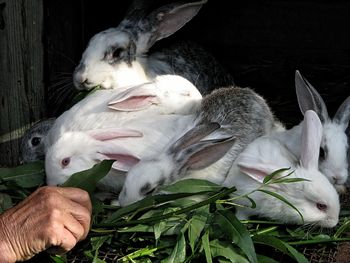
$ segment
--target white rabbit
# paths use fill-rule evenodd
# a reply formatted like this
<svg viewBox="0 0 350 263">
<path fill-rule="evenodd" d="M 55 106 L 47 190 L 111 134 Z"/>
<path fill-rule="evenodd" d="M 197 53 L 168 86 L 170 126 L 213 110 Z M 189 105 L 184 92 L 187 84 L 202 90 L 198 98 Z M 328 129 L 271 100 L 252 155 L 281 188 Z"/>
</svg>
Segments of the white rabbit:
<svg viewBox="0 0 350 263">
<path fill-rule="evenodd" d="M 115 193 L 119 193 L 124 182 L 126 172 L 141 159 L 149 155 L 157 155 L 159 150 L 163 148 L 177 131 L 178 129 L 182 130 L 190 124 L 194 122 L 194 115 L 189 115 L 185 116 L 181 115 L 160 115 L 147 118 L 136 119 L 128 122 L 128 128 L 119 128 L 113 127 L 96 129 L 81 131 L 70 131 L 63 133 L 53 145 L 47 151 L 45 160 L 46 180 L 48 185 L 58 185 L 63 183 L 74 173 L 91 168 L 94 165 L 105 159 L 111 159 L 116 160 L 107 176 L 99 182 L 98 189 Z"/>
<path fill-rule="evenodd" d="M 131 155 L 131 153 L 137 157 L 127 159 L 136 160 L 146 154 L 155 153 L 157 148 L 164 146 L 177 129 L 184 130 L 183 126 L 193 122 L 194 114 L 201 101 L 202 97 L 194 85 L 182 77 L 173 75 L 158 76 L 153 82 L 127 88 L 123 91 L 117 90 L 98 90 L 78 103 L 59 117 L 45 138 L 46 154 L 45 162 L 47 177 L 47 184 L 52 185 L 61 184 L 74 173 L 90 168 L 104 158 L 113 158 L 112 154 L 120 160 L 114 168 L 120 168 L 121 161 L 120 156 Z M 115 192 L 119 192 L 124 173 L 115 170 L 100 183 Z M 121 139 L 117 131 L 125 127 L 139 131 L 143 138 Z M 62 165 L 63 160 L 70 160 L 67 166 Z M 118 156 L 117 150 L 122 150 Z M 125 148 L 127 144 L 128 152 Z M 116 176 L 118 179 L 113 180 Z"/>
<path fill-rule="evenodd" d="M 306 79 L 302 77 L 298 70 L 295 74 L 295 82 L 298 101 L 301 110 L 303 114 L 308 110 L 312 110 L 317 113 L 323 125 L 323 133 L 320 151 L 319 162 L 319 168 L 322 173 L 325 174 L 332 184 L 334 184 L 336 188 L 339 192 L 343 192 L 346 189 L 344 185 L 348 176 L 348 165 L 347 154 L 349 147 L 348 140 L 345 131 L 349 125 L 350 113 L 350 96 L 343 102 L 332 119 L 328 116 L 327 108 L 321 96 L 315 89 Z M 284 132 L 278 132 L 275 137 L 282 143 L 294 154 L 299 157 L 301 156 L 301 143 L 300 145 L 302 125 L 303 121 L 300 124 Z"/>
<path fill-rule="evenodd" d="M 258 137 L 268 133 L 275 128 L 275 119 L 270 109 L 263 98 L 248 88 L 230 87 L 218 89 L 204 97 L 195 122 L 188 126 L 182 133 L 180 129 L 176 141 L 170 141 L 161 154 L 153 155 L 144 158 L 129 171 L 119 199 L 120 205 L 126 205 L 141 199 L 149 192 L 153 190 L 161 183 L 167 183 L 184 176 L 210 180 L 219 184 L 223 182 L 233 162 L 239 153 L 251 142 Z M 232 147 L 232 144 L 231 136 L 235 136 L 235 143 Z M 225 137 L 222 143 L 223 131 Z"/>
<path fill-rule="evenodd" d="M 202 97 L 196 87 L 186 79 L 179 76 L 171 75 L 158 76 L 153 82 L 126 88 L 123 91 L 119 90 L 97 90 L 75 105 L 70 109 L 57 118 L 53 126 L 45 138 L 45 145 L 47 150 L 62 134 L 68 131 L 80 131 L 103 128 L 116 127 L 122 127 L 134 119 L 140 119 L 144 118 L 148 119 L 155 118 L 154 116 L 174 114 L 186 115 L 194 113 L 196 109 L 200 104 Z"/>
<path fill-rule="evenodd" d="M 288 223 L 297 223 L 314 224 L 323 227 L 333 227 L 338 223 L 338 219 L 340 207 L 338 194 L 333 186 L 319 170 L 318 165 L 319 150 L 322 137 L 322 125 L 317 115 L 314 111 L 309 110 L 304 113 L 304 120 L 302 125 L 301 146 L 301 158 L 295 156 L 280 142 L 272 136 L 264 136 L 257 139 L 246 148 L 238 157 L 235 161 L 223 186 L 237 186 L 237 194 L 243 194 L 248 193 L 260 187 L 284 196 L 288 201 L 296 207 L 303 216 L 303 223 L 299 214 L 293 209 L 285 203 L 263 192 L 255 192 L 249 195 L 256 203 L 256 208 L 248 207 L 252 204 L 246 199 L 234 200 L 247 207 L 238 207 L 237 215 L 241 219 L 254 215 L 260 216 Z M 267 186 L 263 186 L 263 179 L 268 175 L 281 168 L 290 168 L 294 171 L 288 178 L 299 178 L 309 180 L 307 181 L 283 184 L 272 184 Z"/>
<path fill-rule="evenodd" d="M 148 13 L 149 0 L 142 3 L 137 1 L 122 21 L 117 27 L 108 29 L 95 35 L 90 41 L 82 56 L 82 58 L 73 75 L 74 83 L 77 89 L 89 89 L 96 86 L 107 89 L 111 88 L 116 89 L 126 86 L 148 82 L 158 75 L 169 74 L 181 75 L 196 85 L 202 94 L 207 94 L 211 89 L 234 84 L 232 76 L 218 63 L 216 59 L 202 48 L 193 43 L 179 43 L 158 52 L 147 54 L 156 41 L 163 39 L 176 32 L 195 16 L 206 1 L 200 1 L 189 3 L 178 2 L 162 6 Z"/>
</svg>

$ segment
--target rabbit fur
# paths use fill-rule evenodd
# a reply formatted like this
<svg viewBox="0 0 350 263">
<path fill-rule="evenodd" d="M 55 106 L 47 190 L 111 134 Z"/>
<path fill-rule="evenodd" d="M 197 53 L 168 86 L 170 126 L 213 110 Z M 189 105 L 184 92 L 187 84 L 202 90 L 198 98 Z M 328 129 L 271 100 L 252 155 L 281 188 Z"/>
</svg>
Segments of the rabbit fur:
<svg viewBox="0 0 350 263">
<path fill-rule="evenodd" d="M 329 117 L 327 109 L 323 99 L 313 86 L 301 75 L 299 71 L 296 71 L 295 76 L 295 82 L 298 101 L 301 110 L 303 114 L 308 110 L 313 110 L 318 114 L 323 126 L 323 134 L 321 144 L 319 163 L 319 169 L 330 181 L 336 187 L 339 192 L 345 192 L 345 187 L 344 185 L 348 177 L 348 162 L 347 153 L 349 150 L 349 145 L 348 138 L 345 132 L 349 125 L 350 113 L 350 96 L 341 104 L 333 118 Z M 303 122 L 300 123 L 300 124 L 285 132 L 276 134 L 276 138 L 282 143 L 294 154 L 300 158 L 301 153 L 301 146 L 300 142 L 301 138 L 301 133 Z"/>
<path fill-rule="evenodd" d="M 54 185 L 61 184 L 74 173 L 87 169 L 104 159 L 117 159 L 110 176 L 106 177 L 100 184 L 108 190 L 112 189 L 113 192 L 120 192 L 123 175 L 130 166 L 148 154 L 155 153 L 158 148 L 163 146 L 178 129 L 183 130 L 183 126 L 193 122 L 193 115 L 203 98 L 194 85 L 182 77 L 173 75 L 158 76 L 153 82 L 128 88 L 124 91 L 116 90 L 98 90 L 90 95 L 57 118 L 54 125 L 45 138 L 46 154 L 45 162 L 48 185 Z M 68 164 L 62 165 L 68 160 Z"/>
<path fill-rule="evenodd" d="M 194 85 L 184 78 L 176 75 L 163 75 L 156 78 L 151 82 L 131 87 L 127 87 L 121 90 L 97 90 L 78 103 L 58 117 L 45 139 L 46 148 L 48 148 L 64 133 L 68 131 L 80 131 L 113 127 L 122 127 L 127 125 L 131 120 L 145 118 L 157 118 L 154 116 L 163 115 L 175 114 L 183 115 L 192 114 L 200 104 L 202 96 Z"/>
<path fill-rule="evenodd" d="M 175 74 L 183 76 L 196 85 L 202 94 L 208 94 L 212 89 L 222 86 L 233 85 L 233 78 L 223 66 L 208 52 L 198 45 L 191 42 L 180 42 L 157 52 L 148 52 L 155 42 L 176 32 L 197 14 L 206 1 L 200 1 L 189 3 L 178 2 L 162 6 L 148 13 L 145 0 L 140 6 L 134 5 L 117 27 L 108 29 L 93 36 L 83 54 L 82 58 L 73 75 L 74 83 L 77 89 L 90 89 L 97 86 L 107 89 L 118 89 L 125 86 L 135 85 L 152 80 L 155 76 L 166 74 Z"/>
<path fill-rule="evenodd" d="M 70 131 L 64 132 L 47 151 L 45 161 L 46 179 L 47 185 L 61 185 L 74 173 L 91 168 L 94 165 L 105 159 L 111 159 L 116 160 L 107 176 L 101 180 L 97 186 L 99 190 L 106 192 L 119 193 L 125 179 L 125 173 L 141 159 L 154 154 L 158 154 L 159 150 L 163 147 L 171 140 L 178 129 L 183 129 L 195 120 L 192 115 L 162 115 L 132 120 L 128 121 L 128 128 L 121 127 L 111 127 L 98 129 Z"/>
<path fill-rule="evenodd" d="M 303 224 L 313 224 L 323 227 L 334 227 L 338 222 L 340 208 L 338 195 L 335 189 L 325 176 L 318 169 L 318 153 L 322 135 L 322 125 L 315 112 L 307 111 L 303 122 L 302 139 L 302 152 L 300 160 L 270 134 L 259 137 L 249 144 L 232 163 L 220 184 L 229 187 L 236 186 L 238 195 L 248 194 L 258 205 L 253 209 L 249 200 L 244 198 L 235 199 L 235 203 L 242 205 L 237 208 L 237 216 L 242 220 L 254 215 L 288 223 Z M 222 158 L 233 148 L 239 137 L 235 137 L 226 126 L 224 133 L 221 126 L 216 123 L 207 123 L 199 125 L 189 131 L 169 148 L 173 153 L 164 155 L 160 163 L 159 159 L 144 159 L 131 168 L 127 175 L 123 188 L 119 196 L 119 202 L 122 206 L 132 203 L 157 190 L 158 186 L 187 178 L 199 178 L 191 175 L 191 169 L 202 169 Z M 290 168 L 295 171 L 288 178 L 301 178 L 309 181 L 280 184 L 263 185 L 264 177 L 281 168 Z M 265 193 L 253 190 L 260 189 L 271 191 L 283 196 L 297 208 L 303 216 L 303 221 L 297 212 L 285 203 Z M 203 178 L 218 184 L 215 171 Z M 149 176 L 140 176 L 148 173 Z M 202 130 L 198 134 L 197 130 Z"/>
<path fill-rule="evenodd" d="M 164 148 L 161 154 L 153 155 L 144 158 L 129 170 L 122 191 L 119 196 L 119 203 L 124 206 L 141 199 L 162 184 L 168 184 L 179 178 L 190 178 L 207 179 L 218 184 L 223 182 L 233 162 L 239 153 L 251 142 L 258 137 L 268 133 L 279 127 L 268 105 L 262 97 L 249 88 L 231 87 L 217 89 L 203 98 L 201 106 L 197 113 L 196 121 L 179 134 L 176 141 L 170 141 L 168 146 Z M 227 143 L 221 142 L 223 133 L 226 137 Z M 221 152 L 220 158 L 215 157 Z"/>
<path fill-rule="evenodd" d="M 44 141 L 47 134 L 53 125 L 56 118 L 48 118 L 50 119 L 45 119 L 38 122 L 34 124 L 31 128 L 26 131 L 21 140 L 20 149 L 20 163 L 27 163 L 40 160 L 44 160 L 45 156 L 45 148 Z"/>
<path fill-rule="evenodd" d="M 245 219 L 253 215 L 260 216 L 287 223 L 306 224 L 314 224 L 323 227 L 333 227 L 338 223 L 338 219 L 340 207 L 338 194 L 333 186 L 319 170 L 318 165 L 319 150 L 322 138 L 322 125 L 316 113 L 311 110 L 307 110 L 304 114 L 304 120 L 302 124 L 301 147 L 301 156 L 297 157 L 291 152 L 278 140 L 273 136 L 268 135 L 260 137 L 250 144 L 237 158 L 233 164 L 226 179 L 223 184 L 225 186 L 236 186 L 238 195 L 249 193 L 260 187 L 263 189 L 274 192 L 283 196 L 298 209 L 303 216 L 303 222 L 297 212 L 285 203 L 269 195 L 262 192 L 256 191 L 249 195 L 256 203 L 256 208 L 251 208 L 251 203 L 246 199 L 238 199 L 234 201 L 244 206 L 237 207 L 237 216 L 241 219 Z M 290 168 L 294 171 L 288 178 L 299 178 L 309 180 L 305 181 L 283 184 L 262 185 L 264 177 L 281 168 Z"/>
</svg>

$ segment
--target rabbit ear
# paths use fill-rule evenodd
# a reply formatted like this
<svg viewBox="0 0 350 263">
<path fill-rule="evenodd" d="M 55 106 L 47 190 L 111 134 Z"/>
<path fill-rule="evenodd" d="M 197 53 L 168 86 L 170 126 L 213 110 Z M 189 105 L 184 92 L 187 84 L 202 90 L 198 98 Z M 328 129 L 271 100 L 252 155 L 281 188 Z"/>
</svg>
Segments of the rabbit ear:
<svg viewBox="0 0 350 263">
<path fill-rule="evenodd" d="M 198 125 L 193 128 L 187 132 L 179 139 L 173 144 L 169 151 L 172 152 L 178 152 L 195 143 L 198 142 L 202 139 L 220 128 L 220 124 L 213 122 L 209 123 L 206 123 Z"/>
<path fill-rule="evenodd" d="M 232 147 L 235 140 L 233 136 L 229 137 L 218 139 L 207 140 L 196 143 L 182 150 L 175 155 L 175 161 L 181 165 L 182 169 L 191 170 L 197 170 L 202 169 L 214 163 L 224 156 Z"/>
<path fill-rule="evenodd" d="M 106 152 L 102 149 L 102 150 L 96 154 L 96 159 L 101 161 L 104 160 L 115 160 L 115 161 L 112 166 L 113 169 L 116 170 L 124 172 L 130 171 L 129 170 L 136 164 L 141 160 L 139 158 L 131 154 L 126 153 L 123 149 L 119 149 L 115 147 L 114 148 L 111 152 L 109 148 Z"/>
<path fill-rule="evenodd" d="M 316 112 L 323 123 L 327 120 L 329 119 L 329 114 L 328 116 L 327 108 L 321 96 L 320 95 L 312 85 L 302 76 L 298 70 L 296 70 L 295 75 L 295 85 L 297 96 L 298 102 L 300 109 L 303 114 L 308 110 L 312 110 Z"/>
<path fill-rule="evenodd" d="M 115 160 L 115 161 L 112 166 L 113 169 L 125 172 L 129 171 L 132 167 L 140 161 L 140 158 L 131 153 L 127 149 L 120 146 L 114 145 L 107 141 L 104 141 L 99 144 L 96 152 L 94 158 L 101 161 L 106 159 L 109 160 Z"/>
<path fill-rule="evenodd" d="M 305 112 L 303 124 L 302 129 L 302 136 L 301 141 L 302 145 L 301 152 L 301 166 L 307 168 L 314 168 L 318 169 L 318 162 L 321 140 L 322 140 L 323 130 L 322 124 L 316 113 L 311 110 Z"/>
<path fill-rule="evenodd" d="M 282 167 L 277 165 L 274 163 L 270 162 L 268 163 L 262 162 L 258 155 L 245 154 L 244 151 L 237 159 L 237 165 L 242 173 L 246 174 L 247 175 L 256 181 L 260 183 L 263 183 L 264 178 L 275 171 L 281 169 Z"/>
<path fill-rule="evenodd" d="M 111 154 L 107 154 L 105 155 L 111 159 L 115 160 L 117 161 L 113 163 L 112 167 L 113 169 L 125 172 L 129 171 L 132 167 L 140 161 L 141 160 L 137 157 L 132 155 Z"/>
<path fill-rule="evenodd" d="M 161 7 L 150 14 L 147 18 L 147 23 L 151 23 L 151 32 L 152 36 L 151 36 L 148 44 L 148 48 L 152 46 L 155 42 L 161 39 L 169 36 L 177 31 L 189 21 L 198 13 L 200 8 L 208 1 L 204 0 L 196 2 L 183 4 L 179 3 L 171 4 Z"/>
<path fill-rule="evenodd" d="M 128 137 L 141 137 L 144 135 L 140 132 L 135 130 L 123 128 L 106 128 L 104 129 L 97 129 L 86 131 L 87 134 L 93 138 L 99 141 L 104 141 L 111 140 L 119 138 Z"/>
<path fill-rule="evenodd" d="M 160 102 L 154 90 L 154 85 L 151 83 L 145 83 L 147 84 L 138 85 L 120 93 L 112 101 L 108 103 L 108 107 L 115 110 L 122 111 L 137 111 L 145 109 L 149 107 L 154 104 L 159 104 Z"/>
<path fill-rule="evenodd" d="M 340 124 L 344 126 L 344 130 L 349 126 L 350 114 L 350 95 L 341 105 L 334 116 L 334 120 Z"/>
</svg>

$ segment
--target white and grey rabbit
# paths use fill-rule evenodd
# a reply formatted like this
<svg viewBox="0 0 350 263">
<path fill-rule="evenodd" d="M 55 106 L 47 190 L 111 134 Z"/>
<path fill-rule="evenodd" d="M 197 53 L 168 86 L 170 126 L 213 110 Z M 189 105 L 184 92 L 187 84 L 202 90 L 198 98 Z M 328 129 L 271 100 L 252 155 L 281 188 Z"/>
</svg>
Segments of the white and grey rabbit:
<svg viewBox="0 0 350 263">
<path fill-rule="evenodd" d="M 258 137 L 269 133 L 273 130 L 279 128 L 271 111 L 264 99 L 249 88 L 229 87 L 215 90 L 211 94 L 204 97 L 195 122 L 190 124 L 185 131 L 179 130 L 176 140 L 172 140 L 160 153 L 143 158 L 129 171 L 123 188 L 118 200 L 123 206 L 142 199 L 161 184 L 167 184 L 185 176 L 201 179 L 208 179 L 213 182 L 219 184 L 223 182 L 233 162 L 239 153 L 251 142 Z M 228 140 L 233 136 L 235 142 L 232 147 L 232 140 Z M 223 133 L 228 144 L 223 143 Z M 220 153 L 220 158 L 217 158 L 215 152 Z M 216 129 L 212 123 L 217 123 Z"/>
<path fill-rule="evenodd" d="M 303 114 L 308 110 L 313 110 L 318 114 L 323 126 L 323 134 L 320 147 L 319 166 L 320 171 L 327 176 L 327 177 L 340 193 L 346 189 L 344 185 L 348 177 L 348 166 L 347 153 L 349 149 L 349 145 L 346 133 L 345 132 L 349 125 L 350 113 L 350 96 L 344 101 L 338 109 L 333 118 L 329 117 L 327 109 L 323 99 L 313 86 L 301 75 L 299 71 L 295 71 L 295 85 L 299 106 Z M 284 132 L 280 132 L 276 134 L 276 138 L 282 143 L 294 154 L 300 158 L 301 152 L 301 143 L 300 145 L 302 125 L 303 121 L 300 124 Z"/>
<path fill-rule="evenodd" d="M 322 126 L 316 114 L 311 111 L 306 111 L 303 125 L 302 138 L 302 153 L 300 161 L 286 147 L 273 137 L 268 135 L 257 138 L 245 148 L 231 165 L 227 174 L 220 184 L 227 187 L 236 186 L 238 195 L 246 194 L 260 188 L 271 191 L 282 195 L 298 209 L 303 216 L 304 222 L 296 211 L 285 203 L 263 192 L 254 192 L 249 195 L 256 202 L 256 208 L 250 208 L 251 203 L 248 199 L 242 198 L 234 201 L 244 206 L 238 208 L 237 215 L 241 220 L 253 215 L 261 216 L 288 223 L 298 223 L 314 224 L 324 227 L 333 227 L 338 223 L 339 209 L 339 199 L 337 193 L 332 185 L 318 169 L 318 153 L 322 135 Z M 200 135 L 193 129 L 177 141 L 170 149 L 174 149 L 171 153 L 168 151 L 165 155 L 168 159 L 142 160 L 129 171 L 122 191 L 119 196 L 120 205 L 126 205 L 141 199 L 161 185 L 172 183 L 178 180 L 194 177 L 190 169 L 202 169 L 222 158 L 230 147 L 235 147 L 238 137 L 228 137 L 227 133 L 221 134 L 212 129 L 208 129 Z M 274 184 L 267 186 L 263 186 L 264 177 L 279 169 L 291 167 L 294 172 L 289 178 L 301 178 L 309 181 L 284 184 Z M 214 170 L 211 174 L 205 174 L 207 180 L 218 183 Z M 209 134 L 216 139 L 202 139 Z"/>
<path fill-rule="evenodd" d="M 37 122 L 31 127 L 27 130 L 21 139 L 20 152 L 20 163 L 27 163 L 40 160 L 44 160 L 45 156 L 45 149 L 44 140 L 47 134 L 53 125 L 56 118 L 48 118 L 50 119 L 45 119 Z"/>
<path fill-rule="evenodd" d="M 149 50 L 157 41 L 167 37 L 181 28 L 197 14 L 206 1 L 200 1 L 189 3 L 177 2 L 159 7 L 151 12 L 147 10 L 148 1 L 134 1 L 133 6 L 125 17 L 117 27 L 108 29 L 97 34 L 92 38 L 82 56 L 80 63 L 76 68 L 72 78 L 77 89 L 90 89 L 97 86 L 107 89 L 117 89 L 124 86 L 135 85 L 152 80 L 156 76 L 166 74 L 173 74 L 183 76 L 197 86 L 201 94 L 207 94 L 214 88 L 233 84 L 233 78 L 213 56 L 197 44 L 190 42 L 182 42 L 152 53 L 148 54 Z"/>
</svg>

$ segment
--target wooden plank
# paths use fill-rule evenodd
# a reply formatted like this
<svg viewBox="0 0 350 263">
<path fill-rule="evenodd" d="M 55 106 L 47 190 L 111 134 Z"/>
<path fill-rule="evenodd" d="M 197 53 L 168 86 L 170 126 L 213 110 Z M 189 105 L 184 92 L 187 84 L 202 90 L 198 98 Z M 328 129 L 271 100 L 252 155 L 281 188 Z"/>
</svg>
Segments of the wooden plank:
<svg viewBox="0 0 350 263">
<path fill-rule="evenodd" d="M 0 35 L 0 102 L 0 165 L 5 165 L 9 166 L 18 164 L 19 146 L 19 139 L 29 124 L 41 118 L 45 117 L 45 94 L 43 78 L 43 61 L 44 55 L 42 39 L 43 27 L 43 0 L 5 0 L 2 5 Z"/>
</svg>

